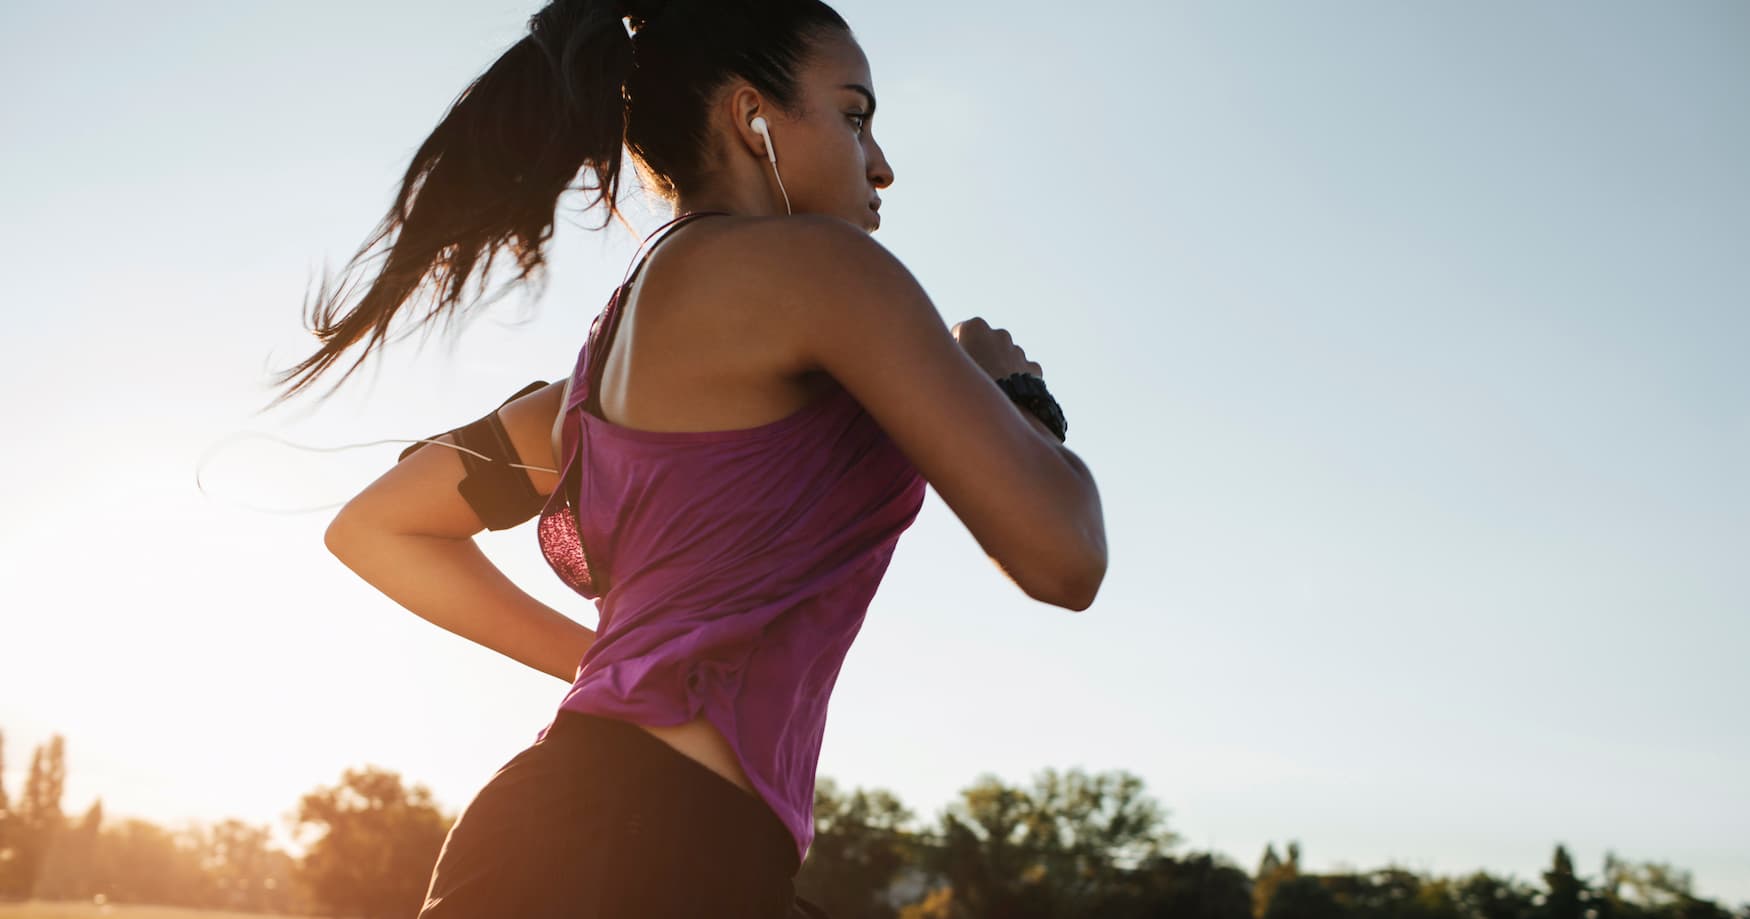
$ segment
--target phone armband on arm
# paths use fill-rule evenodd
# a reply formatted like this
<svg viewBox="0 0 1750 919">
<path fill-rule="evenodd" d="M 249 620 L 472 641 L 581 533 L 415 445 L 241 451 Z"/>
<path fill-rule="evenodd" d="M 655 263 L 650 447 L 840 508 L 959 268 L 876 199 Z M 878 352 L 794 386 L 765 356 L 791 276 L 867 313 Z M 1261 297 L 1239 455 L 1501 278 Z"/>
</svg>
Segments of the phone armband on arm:
<svg viewBox="0 0 1750 919">
<path fill-rule="evenodd" d="M 481 418 L 445 433 L 454 435 L 464 465 L 466 474 L 456 487 L 486 528 L 494 531 L 512 528 L 534 517 L 545 505 L 547 499 L 534 489 L 525 470 L 510 464 L 521 462 L 512 442 L 495 409 Z M 549 385 L 546 381 L 536 380 L 507 399 L 499 407 Z M 416 443 L 401 451 L 398 462 L 428 444 Z M 474 451 L 491 458 L 486 461 L 468 451 Z M 427 439 L 434 440 L 442 434 Z"/>
</svg>

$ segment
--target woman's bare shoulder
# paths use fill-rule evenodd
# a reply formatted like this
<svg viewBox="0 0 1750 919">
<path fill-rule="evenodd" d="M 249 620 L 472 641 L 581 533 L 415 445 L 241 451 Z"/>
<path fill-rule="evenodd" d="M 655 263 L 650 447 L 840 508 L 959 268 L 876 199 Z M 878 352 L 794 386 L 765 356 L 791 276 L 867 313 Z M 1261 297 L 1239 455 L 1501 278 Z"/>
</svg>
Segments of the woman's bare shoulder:
<svg viewBox="0 0 1750 919">
<path fill-rule="evenodd" d="M 864 231 L 839 218 L 826 215 L 804 214 L 778 217 L 752 217 L 734 216 L 694 222 L 650 258 L 653 266 L 659 257 L 696 263 L 699 268 L 715 273 L 725 279 L 762 282 L 776 287 L 793 281 L 803 284 L 865 266 L 868 254 L 887 251 Z"/>
<path fill-rule="evenodd" d="M 711 338 L 730 338 L 742 344 L 736 362 L 745 368 L 750 361 L 786 377 L 818 368 L 802 366 L 803 343 L 796 336 L 805 331 L 794 321 L 797 303 L 830 310 L 834 298 L 820 295 L 836 286 L 854 284 L 878 263 L 872 253 L 886 251 L 851 223 L 832 216 L 806 214 L 776 217 L 726 217 L 696 221 L 656 248 L 645 267 L 639 310 L 660 302 L 658 309 L 683 308 L 689 315 L 689 323 Z M 648 312 L 641 322 L 660 322 Z"/>
</svg>

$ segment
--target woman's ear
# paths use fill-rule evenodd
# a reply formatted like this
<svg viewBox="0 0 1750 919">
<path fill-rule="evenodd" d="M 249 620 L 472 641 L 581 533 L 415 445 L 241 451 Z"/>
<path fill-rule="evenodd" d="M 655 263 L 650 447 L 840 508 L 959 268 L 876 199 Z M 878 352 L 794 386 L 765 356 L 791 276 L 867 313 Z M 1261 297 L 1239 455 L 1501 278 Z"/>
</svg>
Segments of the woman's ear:
<svg viewBox="0 0 1750 919">
<path fill-rule="evenodd" d="M 744 83 L 729 93 L 728 104 L 732 119 L 731 129 L 736 140 L 751 153 L 763 159 L 768 156 L 767 137 L 754 129 L 751 122 L 757 117 L 765 117 L 769 133 L 775 117 L 775 109 L 765 104 L 758 90 Z"/>
</svg>

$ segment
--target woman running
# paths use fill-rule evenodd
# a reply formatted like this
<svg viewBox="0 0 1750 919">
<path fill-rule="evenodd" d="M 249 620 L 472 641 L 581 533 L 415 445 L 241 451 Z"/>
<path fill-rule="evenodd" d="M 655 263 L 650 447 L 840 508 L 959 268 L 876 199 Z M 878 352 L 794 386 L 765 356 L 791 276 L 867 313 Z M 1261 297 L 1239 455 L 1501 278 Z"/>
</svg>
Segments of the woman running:
<svg viewBox="0 0 1750 919">
<path fill-rule="evenodd" d="M 948 327 L 910 272 L 871 236 L 892 171 L 872 132 L 876 99 L 869 64 L 844 19 L 817 0 L 557 0 L 532 17 L 529 31 L 464 92 L 416 153 L 384 222 L 346 269 L 382 258 L 376 274 L 337 321 L 349 283 L 317 291 L 318 352 L 281 376 L 294 395 L 361 339 L 357 369 L 407 302 L 424 302 L 423 322 L 460 307 L 466 284 L 508 251 L 523 281 L 540 270 L 560 195 L 584 173 L 612 220 L 624 145 L 642 182 L 678 215 L 649 236 L 595 322 L 566 381 L 536 386 L 479 421 L 431 440 L 457 449 L 414 449 L 337 513 L 325 543 L 350 568 L 415 614 L 570 684 L 552 720 L 466 804 L 442 845 L 421 917 L 781 917 L 825 914 L 795 895 L 794 878 L 812 842 L 815 773 L 831 689 L 896 545 L 931 485 L 1026 596 L 1075 611 L 1091 605 L 1108 564 L 1101 505 L 1090 471 L 1062 442 L 1067 427 L 1034 362 L 1002 331 L 976 318 Z M 599 611 L 593 632 L 515 588 L 480 552 L 472 537 L 538 517 L 538 544 L 556 573 Z"/>
</svg>

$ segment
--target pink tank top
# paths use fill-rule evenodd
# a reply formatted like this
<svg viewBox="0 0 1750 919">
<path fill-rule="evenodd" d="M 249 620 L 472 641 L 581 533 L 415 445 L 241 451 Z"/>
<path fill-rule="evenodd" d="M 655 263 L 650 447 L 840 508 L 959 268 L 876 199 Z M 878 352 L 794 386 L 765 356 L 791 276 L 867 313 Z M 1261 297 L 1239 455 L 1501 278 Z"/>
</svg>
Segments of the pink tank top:
<svg viewBox="0 0 1750 919">
<path fill-rule="evenodd" d="M 559 577 L 598 607 L 597 639 L 583 657 L 575 681 L 558 707 L 642 724 L 675 725 L 702 715 L 724 735 L 757 792 L 792 833 L 800 863 L 814 840 L 813 793 L 829 695 L 901 533 L 912 524 L 923 502 L 925 479 L 850 393 L 837 385 L 788 417 L 753 428 L 697 432 L 653 432 L 621 427 L 599 416 L 600 361 L 617 326 L 618 308 L 642 262 L 635 253 L 633 268 L 594 323 L 577 363 L 564 413 L 561 481 L 539 518 L 538 535 L 543 553 Z M 684 214 L 650 234 L 645 246 L 672 228 L 713 211 Z"/>
</svg>

